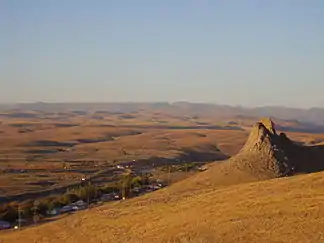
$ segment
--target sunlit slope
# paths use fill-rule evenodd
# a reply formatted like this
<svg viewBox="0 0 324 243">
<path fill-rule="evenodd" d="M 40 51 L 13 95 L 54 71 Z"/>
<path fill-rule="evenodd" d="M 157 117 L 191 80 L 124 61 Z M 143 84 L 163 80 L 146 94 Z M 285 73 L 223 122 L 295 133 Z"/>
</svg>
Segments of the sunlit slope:
<svg viewBox="0 0 324 243">
<path fill-rule="evenodd" d="M 4 242 L 134 242 L 176 242 L 180 239 L 184 242 L 271 242 L 319 242 L 324 241 L 324 172 L 270 180 L 266 181 L 242 184 L 223 188 L 210 187 L 194 193 L 177 193 L 170 188 L 138 198 L 123 202 L 114 203 L 79 213 L 63 219 L 37 227 L 28 228 L 18 232 L 11 232 L 1 233 L 0 238 Z"/>
<path fill-rule="evenodd" d="M 246 143 L 239 153 L 226 161 L 210 164 L 208 170 L 182 181 L 162 190 L 123 202 L 115 202 L 70 216 L 54 222 L 16 232 L 8 232 L 0 234 L 0 239 L 4 242 L 115 242 L 196 242 L 324 242 L 324 172 L 300 175 L 295 175 L 323 169 L 323 149 L 319 147 L 306 147 L 297 145 L 283 134 L 277 134 L 271 120 L 263 120 L 254 126 Z"/>
</svg>

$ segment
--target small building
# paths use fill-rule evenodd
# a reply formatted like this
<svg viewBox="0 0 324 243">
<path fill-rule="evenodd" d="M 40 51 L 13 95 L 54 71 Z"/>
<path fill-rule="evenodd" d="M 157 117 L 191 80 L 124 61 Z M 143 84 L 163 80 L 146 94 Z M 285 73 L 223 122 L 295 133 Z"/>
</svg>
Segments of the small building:
<svg viewBox="0 0 324 243">
<path fill-rule="evenodd" d="M 121 198 L 122 197 L 118 194 L 114 194 L 113 199 L 114 200 L 120 200 Z"/>
<path fill-rule="evenodd" d="M 161 188 L 165 187 L 165 184 L 159 179 L 157 179 L 156 182 L 157 184 L 156 185 Z"/>
<path fill-rule="evenodd" d="M 72 204 L 71 205 L 73 210 L 75 211 L 79 210 L 83 210 L 87 208 L 88 204 L 82 200 L 80 200 Z"/>
<path fill-rule="evenodd" d="M 112 200 L 110 194 L 105 194 L 101 196 L 100 200 L 104 202 L 106 202 Z"/>
<path fill-rule="evenodd" d="M 157 184 L 158 185 L 154 185 L 153 188 L 153 190 L 157 190 L 161 189 L 161 186 Z"/>
<path fill-rule="evenodd" d="M 101 201 L 105 201 L 104 202 L 113 200 L 114 196 L 114 193 L 109 193 L 107 194 L 103 194 L 101 197 Z"/>
<path fill-rule="evenodd" d="M 20 227 L 26 225 L 27 225 L 28 221 L 25 219 L 19 218 L 21 219 L 17 219 L 15 222 L 16 225 L 19 229 L 19 225 Z"/>
<path fill-rule="evenodd" d="M 113 193 L 103 194 L 100 200 L 105 202 L 115 200 L 120 200 L 121 198 L 121 197 L 118 193 L 112 192 Z"/>
<path fill-rule="evenodd" d="M 73 203 L 68 206 L 71 206 L 72 207 L 72 211 L 76 211 L 83 210 L 87 208 L 87 204 L 82 201 L 82 203 Z"/>
<path fill-rule="evenodd" d="M 73 206 L 69 205 L 67 205 L 65 206 L 60 209 L 60 213 L 65 213 L 73 211 Z"/>
<path fill-rule="evenodd" d="M 11 225 L 9 222 L 5 221 L 0 221 L 0 230 L 8 229 L 12 226 Z"/>
<path fill-rule="evenodd" d="M 204 171 L 208 170 L 208 166 L 207 165 L 199 167 L 199 171 Z"/>
<path fill-rule="evenodd" d="M 140 193 L 141 192 L 141 188 L 137 187 L 135 187 L 131 190 L 135 193 Z"/>
<path fill-rule="evenodd" d="M 152 192 L 153 190 L 153 185 L 148 185 L 144 187 L 145 192 Z"/>
<path fill-rule="evenodd" d="M 49 210 L 45 213 L 47 213 L 47 215 L 54 216 L 59 214 L 59 209 L 53 208 L 55 209 Z"/>
<path fill-rule="evenodd" d="M 79 209 L 79 207 L 77 206 L 72 206 L 72 210 L 74 211 L 78 211 Z"/>
</svg>

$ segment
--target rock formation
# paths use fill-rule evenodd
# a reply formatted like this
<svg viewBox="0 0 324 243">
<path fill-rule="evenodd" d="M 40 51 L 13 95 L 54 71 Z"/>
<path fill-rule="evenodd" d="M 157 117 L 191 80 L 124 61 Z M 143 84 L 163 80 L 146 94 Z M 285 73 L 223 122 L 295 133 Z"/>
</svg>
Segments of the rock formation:
<svg viewBox="0 0 324 243">
<path fill-rule="evenodd" d="M 209 165 L 207 170 L 183 182 L 191 185 L 192 188 L 198 188 L 207 187 L 211 185 L 224 186 L 269 179 L 288 176 L 305 173 L 315 172 L 324 170 L 324 146 L 306 146 L 300 145 L 290 139 L 283 133 L 277 133 L 273 122 L 269 119 L 263 119 L 253 127 L 249 136 L 245 144 L 239 153 L 227 160 Z M 180 182 L 179 187 L 184 186 Z"/>
<path fill-rule="evenodd" d="M 263 119 L 254 126 L 246 143 L 240 152 L 229 160 L 230 168 L 246 172 L 259 179 L 267 179 L 291 175 L 298 173 L 320 170 L 324 167 L 324 163 L 321 163 L 320 159 L 320 155 L 315 153 L 314 148 L 297 145 L 292 141 L 283 133 L 277 134 L 274 124 L 270 119 Z"/>
</svg>

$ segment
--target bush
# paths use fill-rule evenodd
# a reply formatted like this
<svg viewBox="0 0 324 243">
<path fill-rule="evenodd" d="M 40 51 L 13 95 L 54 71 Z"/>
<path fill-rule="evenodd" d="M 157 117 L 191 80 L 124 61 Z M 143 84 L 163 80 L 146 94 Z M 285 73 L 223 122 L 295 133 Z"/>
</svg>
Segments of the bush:
<svg viewBox="0 0 324 243">
<path fill-rule="evenodd" d="M 33 214 L 33 209 L 32 211 L 34 204 L 34 202 L 30 200 L 25 202 L 20 205 L 21 215 L 24 218 L 30 218 Z"/>
<path fill-rule="evenodd" d="M 103 194 L 107 194 L 109 193 L 116 192 L 119 190 L 114 186 L 105 186 L 107 187 L 103 187 L 99 189 L 99 192 Z"/>
<path fill-rule="evenodd" d="M 68 193 L 71 193 L 77 196 L 78 199 L 74 200 L 76 201 L 80 199 L 84 200 L 85 201 L 89 199 L 91 200 L 94 199 L 98 198 L 98 197 L 100 193 L 97 187 L 98 186 L 93 185 L 89 183 L 89 184 L 77 187 L 69 190 Z"/>
<path fill-rule="evenodd" d="M 133 177 L 131 180 L 131 186 L 134 187 L 139 187 L 143 185 L 143 178 L 139 176 L 135 176 L 137 177 Z"/>
<path fill-rule="evenodd" d="M 61 197 L 60 201 L 62 205 L 67 205 L 74 202 L 79 200 L 80 198 L 80 196 L 74 193 L 66 193 Z M 52 203 L 51 207 L 53 205 Z"/>
<path fill-rule="evenodd" d="M 0 219 L 6 221 L 11 222 L 15 222 L 18 218 L 18 204 L 16 203 L 13 203 L 5 205 L 0 208 Z"/>
</svg>

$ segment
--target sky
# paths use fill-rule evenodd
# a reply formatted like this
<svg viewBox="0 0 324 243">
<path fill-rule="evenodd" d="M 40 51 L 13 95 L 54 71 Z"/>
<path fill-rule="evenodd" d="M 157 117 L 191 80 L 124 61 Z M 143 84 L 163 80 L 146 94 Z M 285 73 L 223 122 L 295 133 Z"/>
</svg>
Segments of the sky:
<svg viewBox="0 0 324 243">
<path fill-rule="evenodd" d="M 37 102 L 116 102 L 186 101 L 248 106 L 256 106 L 277 105 L 306 108 L 316 106 L 324 108 L 324 0 L 271 0 L 267 1 L 251 0 L 165 0 L 161 1 L 139 0 L 0 0 L 0 103 Z"/>
</svg>

